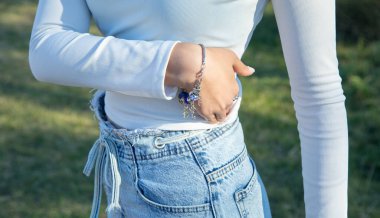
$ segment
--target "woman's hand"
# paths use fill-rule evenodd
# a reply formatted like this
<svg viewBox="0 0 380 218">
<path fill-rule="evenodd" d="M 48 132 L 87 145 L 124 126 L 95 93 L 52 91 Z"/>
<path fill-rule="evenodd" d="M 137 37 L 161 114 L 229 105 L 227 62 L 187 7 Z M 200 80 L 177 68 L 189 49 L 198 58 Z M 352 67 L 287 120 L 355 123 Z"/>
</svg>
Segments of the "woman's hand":
<svg viewBox="0 0 380 218">
<path fill-rule="evenodd" d="M 233 104 L 233 98 L 239 93 L 239 87 L 235 77 L 235 72 L 241 76 L 248 76 L 253 73 L 237 56 L 232 50 L 224 48 L 212 47 L 206 47 L 206 66 L 204 70 L 201 86 L 200 99 L 201 102 L 200 107 L 196 101 L 195 104 L 198 114 L 207 120 L 212 123 L 222 122 L 228 114 Z M 177 86 L 183 88 L 188 92 L 192 90 L 195 82 L 195 74 L 201 69 L 202 51 L 199 45 L 191 43 L 178 43 L 173 49 L 168 65 L 165 80 L 165 85 Z"/>
</svg>

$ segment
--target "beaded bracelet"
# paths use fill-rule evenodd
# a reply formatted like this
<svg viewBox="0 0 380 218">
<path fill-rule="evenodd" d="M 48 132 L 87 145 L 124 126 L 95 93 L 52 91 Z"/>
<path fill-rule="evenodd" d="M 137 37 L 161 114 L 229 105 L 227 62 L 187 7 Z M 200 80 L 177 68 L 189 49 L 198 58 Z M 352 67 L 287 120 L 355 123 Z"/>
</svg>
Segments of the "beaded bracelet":
<svg viewBox="0 0 380 218">
<path fill-rule="evenodd" d="M 186 118 L 190 115 L 194 120 L 195 118 L 195 110 L 196 110 L 194 102 L 198 100 L 198 104 L 200 107 L 201 103 L 200 94 L 201 88 L 201 84 L 206 62 L 206 50 L 204 45 L 202 44 L 198 44 L 201 46 L 202 50 L 202 62 L 201 71 L 197 72 L 193 90 L 189 92 L 187 92 L 183 89 L 181 88 L 179 93 L 178 96 L 179 101 L 183 106 L 184 104 L 184 110 L 183 114 L 184 118 Z"/>
</svg>

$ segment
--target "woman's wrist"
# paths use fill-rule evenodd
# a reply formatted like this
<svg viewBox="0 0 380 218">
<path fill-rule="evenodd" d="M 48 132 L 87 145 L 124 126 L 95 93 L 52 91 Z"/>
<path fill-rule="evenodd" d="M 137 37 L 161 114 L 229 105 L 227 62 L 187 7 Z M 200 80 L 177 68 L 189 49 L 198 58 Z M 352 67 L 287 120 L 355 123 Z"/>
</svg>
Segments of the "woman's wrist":
<svg viewBox="0 0 380 218">
<path fill-rule="evenodd" d="M 181 88 L 181 92 L 178 95 L 179 102 L 183 105 L 184 105 L 184 118 L 188 117 L 189 115 L 193 118 L 195 118 L 195 114 L 194 116 L 196 110 L 195 103 L 197 100 L 199 107 L 201 103 L 200 95 L 201 89 L 201 82 L 203 78 L 203 75 L 204 69 L 206 65 L 206 50 L 204 45 L 202 44 L 198 44 L 201 46 L 202 50 L 202 62 L 201 69 L 195 74 L 196 80 L 195 80 L 193 89 L 190 92 L 186 90 L 182 89 Z"/>
<path fill-rule="evenodd" d="M 193 89 L 196 78 L 196 74 L 199 70 L 202 64 L 201 62 L 202 58 L 202 53 L 199 45 L 193 43 L 181 42 L 176 44 L 172 51 L 167 67 L 165 77 L 165 85 L 172 86 L 180 87 L 187 91 L 191 91 Z"/>
</svg>

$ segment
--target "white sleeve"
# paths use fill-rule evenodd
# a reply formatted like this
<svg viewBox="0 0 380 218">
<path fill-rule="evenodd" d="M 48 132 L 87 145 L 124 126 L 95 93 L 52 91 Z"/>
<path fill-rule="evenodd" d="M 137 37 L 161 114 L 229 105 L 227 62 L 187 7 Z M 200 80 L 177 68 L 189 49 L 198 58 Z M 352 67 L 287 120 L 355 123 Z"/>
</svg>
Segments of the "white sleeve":
<svg viewBox="0 0 380 218">
<path fill-rule="evenodd" d="M 164 99 L 169 100 L 175 96 L 178 87 L 164 86 L 164 79 L 167 65 L 174 45 L 181 41 L 159 40 L 150 41 L 121 39 L 110 36 L 102 37 L 88 34 L 91 15 L 85 0 L 40 0 L 38 6 L 30 41 L 29 56 L 29 62 L 31 70 L 36 79 L 41 81 L 63 85 L 88 87 L 119 92 L 123 94 Z"/>
<path fill-rule="evenodd" d="M 335 14 L 335 2 L 331 0 L 272 0 L 280 35 L 291 86 L 291 96 L 294 102 L 294 106 L 298 123 L 298 129 L 301 145 L 303 182 L 304 188 L 304 196 L 306 211 L 306 217 L 311 218 L 317 217 L 322 218 L 342 218 L 347 217 L 348 154 L 348 141 L 347 118 L 345 104 L 345 98 L 341 84 L 341 78 L 339 74 L 336 51 Z"/>
</svg>

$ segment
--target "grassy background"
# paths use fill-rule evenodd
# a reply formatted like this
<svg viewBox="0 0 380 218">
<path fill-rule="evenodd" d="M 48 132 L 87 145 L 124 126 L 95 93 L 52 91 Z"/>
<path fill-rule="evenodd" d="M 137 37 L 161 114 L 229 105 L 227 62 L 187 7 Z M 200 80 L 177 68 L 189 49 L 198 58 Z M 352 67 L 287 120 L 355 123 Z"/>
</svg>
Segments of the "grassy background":
<svg viewBox="0 0 380 218">
<path fill-rule="evenodd" d="M 88 107 L 90 96 L 89 89 L 64 87 L 36 82 L 30 72 L 27 60 L 28 44 L 37 0 L 1 0 L 0 5 L 0 206 L 0 217 L 87 217 L 90 211 L 93 181 L 82 174 L 88 151 L 98 134 L 97 125 Z M 274 217 L 304 217 L 304 211 L 299 141 L 288 78 L 284 63 L 276 26 L 272 11 L 269 6 L 262 22 L 258 27 L 248 49 L 243 57 L 244 62 L 256 68 L 256 75 L 242 80 L 245 90 L 240 115 L 246 134 L 247 145 L 254 156 L 268 191 Z M 352 15 L 365 19 L 364 14 L 371 18 L 370 10 L 353 11 L 359 9 L 352 0 L 340 0 L 338 8 L 338 51 L 340 63 L 340 71 L 343 81 L 350 128 L 349 217 L 380 217 L 380 178 L 379 174 L 380 162 L 380 94 L 380 43 L 375 26 L 379 23 L 369 23 L 364 32 L 360 30 L 361 23 L 349 25 L 353 21 L 366 23 L 365 21 L 354 19 Z M 378 12 L 373 9 L 373 15 Z"/>
</svg>

